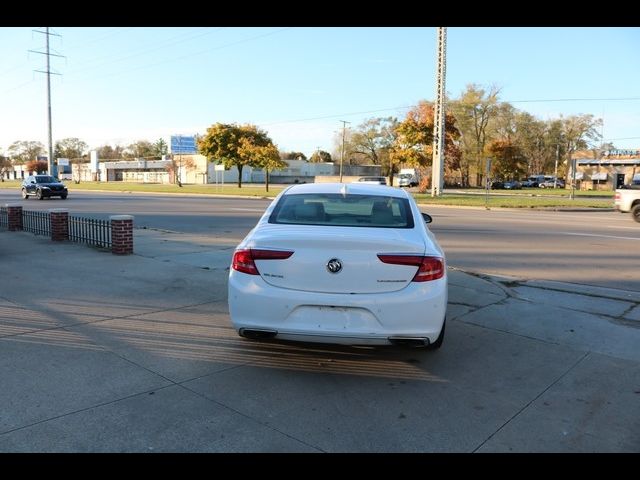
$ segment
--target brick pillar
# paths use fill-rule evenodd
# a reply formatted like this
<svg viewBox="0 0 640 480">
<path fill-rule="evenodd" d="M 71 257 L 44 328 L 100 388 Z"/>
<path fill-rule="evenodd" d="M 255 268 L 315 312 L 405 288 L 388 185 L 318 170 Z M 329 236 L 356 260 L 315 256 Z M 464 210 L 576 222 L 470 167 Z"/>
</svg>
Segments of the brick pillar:
<svg viewBox="0 0 640 480">
<path fill-rule="evenodd" d="M 131 254 L 133 253 L 133 216 L 129 215 L 115 215 L 110 217 L 111 224 L 112 254 L 122 255 Z"/>
<path fill-rule="evenodd" d="M 18 204 L 6 204 L 7 211 L 8 217 L 8 231 L 19 231 L 23 230 L 22 213 L 22 205 Z"/>
<path fill-rule="evenodd" d="M 68 209 L 49 209 L 50 218 L 51 240 L 54 241 L 69 241 L 69 234 Z"/>
</svg>

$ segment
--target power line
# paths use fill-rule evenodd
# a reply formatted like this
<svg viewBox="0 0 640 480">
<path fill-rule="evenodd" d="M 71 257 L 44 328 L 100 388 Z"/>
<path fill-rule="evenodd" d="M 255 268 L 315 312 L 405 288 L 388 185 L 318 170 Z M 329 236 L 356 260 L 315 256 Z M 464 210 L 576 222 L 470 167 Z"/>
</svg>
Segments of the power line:
<svg viewBox="0 0 640 480">
<path fill-rule="evenodd" d="M 101 62 L 91 66 L 85 66 L 72 71 L 69 73 L 74 73 L 80 71 L 93 70 L 91 69 L 101 68 L 107 65 L 124 61 L 164 48 L 169 47 L 197 38 L 217 32 L 226 27 L 221 27 L 211 30 L 206 27 L 202 27 L 209 30 L 203 33 L 197 32 L 189 32 L 180 34 L 165 40 L 163 43 L 151 48 L 135 49 L 131 51 L 139 51 L 133 54 L 122 57 L 116 57 L 110 60 Z M 132 53 L 130 51 L 126 53 Z"/>
<path fill-rule="evenodd" d="M 89 39 L 84 39 L 81 43 L 71 44 L 71 46 L 66 46 L 66 50 L 74 50 L 80 47 L 85 47 L 85 46 L 110 37 L 114 35 L 122 34 L 123 33 L 134 28 L 135 27 L 115 27 L 103 32 L 99 33 L 97 37 L 89 37 Z"/>
<path fill-rule="evenodd" d="M 416 107 L 418 104 L 414 105 L 382 109 L 355 112 L 343 113 L 331 115 L 327 115 L 302 119 L 293 120 L 285 121 L 281 121 L 266 123 L 259 124 L 259 126 L 263 127 L 276 125 L 281 124 L 295 123 L 315 120 L 335 118 L 339 117 L 356 115 L 363 114 L 374 113 L 386 111 L 394 111 L 404 109 L 408 109 Z"/>
<path fill-rule="evenodd" d="M 640 100 L 640 97 L 619 97 L 615 98 L 575 98 L 553 99 L 547 99 L 525 100 L 518 100 L 504 101 L 507 103 L 537 103 L 560 102 L 583 101 L 625 101 Z"/>
<path fill-rule="evenodd" d="M 188 58 L 207 53 L 254 40 L 279 33 L 294 27 L 287 27 L 275 31 L 247 38 L 234 42 L 203 50 L 193 53 L 151 64 L 138 66 L 139 67 L 131 68 L 126 70 L 105 75 L 100 73 L 99 77 L 102 79 L 133 72 L 138 70 L 178 61 Z M 97 78 L 97 76 L 92 76 L 82 80 Z"/>
<path fill-rule="evenodd" d="M 23 67 L 24 63 L 20 63 L 22 64 L 19 64 L 6 70 L 0 72 L 0 76 L 3 76 L 22 67 Z"/>
<path fill-rule="evenodd" d="M 4 93 L 2 94 L 7 93 L 17 90 L 26 86 L 34 82 L 34 80 L 32 79 L 17 86 L 3 92 Z"/>
<path fill-rule="evenodd" d="M 262 123 L 259 125 L 263 127 L 283 124 L 294 123 L 317 120 L 364 114 L 415 108 L 420 104 L 418 103 L 413 105 L 365 111 L 343 113 L 319 116 L 300 119 L 281 121 L 266 123 Z M 514 101 L 504 100 L 503 103 L 534 103 L 575 101 L 608 101 L 631 100 L 640 100 L 640 97 L 618 97 L 616 98 L 566 99 L 530 100 L 520 100 Z"/>
</svg>

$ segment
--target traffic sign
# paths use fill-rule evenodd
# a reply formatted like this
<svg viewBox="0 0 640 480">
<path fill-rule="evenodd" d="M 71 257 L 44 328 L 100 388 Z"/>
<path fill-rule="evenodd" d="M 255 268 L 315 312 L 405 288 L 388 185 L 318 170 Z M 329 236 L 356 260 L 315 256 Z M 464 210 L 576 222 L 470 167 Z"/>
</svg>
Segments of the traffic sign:
<svg viewBox="0 0 640 480">
<path fill-rule="evenodd" d="M 171 137 L 171 153 L 176 154 L 197 154 L 197 148 L 196 143 L 195 136 L 173 135 Z"/>
</svg>

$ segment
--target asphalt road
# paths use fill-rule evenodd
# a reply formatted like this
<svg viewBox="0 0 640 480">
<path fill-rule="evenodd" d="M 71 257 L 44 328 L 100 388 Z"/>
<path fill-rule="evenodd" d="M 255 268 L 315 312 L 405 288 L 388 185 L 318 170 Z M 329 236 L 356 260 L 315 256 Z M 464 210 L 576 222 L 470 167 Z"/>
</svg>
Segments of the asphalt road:
<svg viewBox="0 0 640 480">
<path fill-rule="evenodd" d="M 552 280 L 636 291 L 640 291 L 640 227 L 630 216 L 614 212 L 589 212 L 461 208 L 425 206 L 421 208 L 434 217 L 432 229 L 446 253 L 449 266 L 468 271 L 512 276 L 518 278 Z M 189 196 L 89 192 L 73 191 L 67 200 L 54 199 L 39 201 L 34 199 L 22 200 L 16 190 L 0 189 L 0 204 L 17 203 L 30 210 L 45 210 L 53 208 L 67 208 L 72 214 L 103 218 L 113 214 L 130 214 L 135 216 L 134 224 L 136 228 L 151 228 L 178 232 L 223 234 L 239 241 L 255 224 L 270 200 Z"/>
</svg>

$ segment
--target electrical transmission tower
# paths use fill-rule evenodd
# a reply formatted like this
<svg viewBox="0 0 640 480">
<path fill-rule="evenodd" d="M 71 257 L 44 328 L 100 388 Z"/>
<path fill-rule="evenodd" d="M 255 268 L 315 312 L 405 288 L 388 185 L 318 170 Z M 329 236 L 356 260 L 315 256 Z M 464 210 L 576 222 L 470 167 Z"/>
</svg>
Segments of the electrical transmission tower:
<svg viewBox="0 0 640 480">
<path fill-rule="evenodd" d="M 53 157 L 52 130 L 51 99 L 51 85 L 50 78 L 51 74 L 60 75 L 60 73 L 52 72 L 50 68 L 50 57 L 52 56 L 64 58 L 64 56 L 56 54 L 50 53 L 49 40 L 49 36 L 56 36 L 60 37 L 60 35 L 49 32 L 49 27 L 46 27 L 44 31 L 40 30 L 33 30 L 34 32 L 44 34 L 46 37 L 46 52 L 31 50 L 29 52 L 46 55 L 46 70 L 34 70 L 37 72 L 47 74 L 47 108 L 48 130 L 48 173 L 53 176 L 57 176 L 57 173 Z"/>
<path fill-rule="evenodd" d="M 445 117 L 445 90 L 446 68 L 446 27 L 437 27 L 438 44 L 437 49 L 436 84 L 436 96 L 434 104 L 434 122 L 433 145 L 432 176 L 431 196 L 433 197 L 442 195 L 444 171 Z"/>
</svg>

